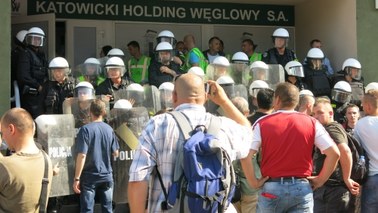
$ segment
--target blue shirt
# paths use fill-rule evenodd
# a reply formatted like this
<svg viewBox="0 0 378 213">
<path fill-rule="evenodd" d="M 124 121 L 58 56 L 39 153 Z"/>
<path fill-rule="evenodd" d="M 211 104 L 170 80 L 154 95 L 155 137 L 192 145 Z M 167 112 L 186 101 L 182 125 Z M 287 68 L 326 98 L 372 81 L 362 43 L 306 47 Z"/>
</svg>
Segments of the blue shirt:
<svg viewBox="0 0 378 213">
<path fill-rule="evenodd" d="M 76 140 L 76 153 L 81 153 L 86 154 L 85 164 L 82 172 L 81 179 L 87 182 L 92 183 L 97 183 L 111 181 L 113 180 L 111 163 L 112 159 L 112 153 L 118 150 L 119 146 L 118 141 L 112 128 L 107 124 L 103 122 L 93 122 L 88 124 L 81 127 Z"/>
</svg>

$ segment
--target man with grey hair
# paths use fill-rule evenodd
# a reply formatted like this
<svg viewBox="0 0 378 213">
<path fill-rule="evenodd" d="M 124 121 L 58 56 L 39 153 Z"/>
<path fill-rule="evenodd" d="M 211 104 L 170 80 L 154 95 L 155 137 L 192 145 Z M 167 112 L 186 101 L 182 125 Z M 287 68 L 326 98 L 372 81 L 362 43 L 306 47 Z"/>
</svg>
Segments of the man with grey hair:
<svg viewBox="0 0 378 213">
<path fill-rule="evenodd" d="M 249 107 L 248 102 L 245 98 L 241 97 L 235 97 L 231 100 L 232 102 L 238 110 L 246 116 L 248 116 L 250 111 L 249 112 Z"/>
</svg>

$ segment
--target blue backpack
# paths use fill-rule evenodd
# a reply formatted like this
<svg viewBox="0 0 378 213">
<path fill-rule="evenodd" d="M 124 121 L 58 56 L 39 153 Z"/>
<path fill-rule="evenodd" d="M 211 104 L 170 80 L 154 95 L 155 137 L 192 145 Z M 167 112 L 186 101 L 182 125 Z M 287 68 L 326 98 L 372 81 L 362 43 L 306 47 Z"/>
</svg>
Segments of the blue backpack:
<svg viewBox="0 0 378 213">
<path fill-rule="evenodd" d="M 162 181 L 160 173 L 156 171 L 166 199 L 162 204 L 162 210 L 168 210 L 171 212 L 193 212 L 197 213 L 224 212 L 230 203 L 235 190 L 235 175 L 232 163 L 230 157 L 223 147 L 222 142 L 218 140 L 217 135 L 220 130 L 221 118 L 212 115 L 209 126 L 199 125 L 193 131 L 188 120 L 185 115 L 177 111 L 169 112 L 175 119 L 181 131 L 184 136 L 185 142 L 183 146 L 178 152 L 177 160 L 175 165 L 174 180 L 167 193 Z"/>
</svg>

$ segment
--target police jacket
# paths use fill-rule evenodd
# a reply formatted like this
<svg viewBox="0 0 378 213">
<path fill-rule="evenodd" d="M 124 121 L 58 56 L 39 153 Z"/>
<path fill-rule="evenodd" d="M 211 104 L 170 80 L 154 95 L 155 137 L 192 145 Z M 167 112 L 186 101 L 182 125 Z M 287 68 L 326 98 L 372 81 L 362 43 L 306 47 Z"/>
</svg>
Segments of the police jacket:
<svg viewBox="0 0 378 213">
<path fill-rule="evenodd" d="M 115 87 L 111 79 L 109 78 L 108 78 L 100 84 L 96 89 L 96 95 L 110 95 L 114 96 L 115 91 L 126 90 L 126 87 L 131 83 L 129 79 L 126 79 L 122 78 L 121 83 L 118 87 Z"/>
<path fill-rule="evenodd" d="M 66 98 L 73 97 L 74 83 L 73 79 L 66 78 L 64 82 L 63 83 L 59 83 L 56 81 L 46 81 L 43 85 L 42 95 L 44 98 L 45 113 L 48 114 L 63 114 L 63 103 Z"/>
<path fill-rule="evenodd" d="M 322 96 L 326 96 L 330 97 L 331 95 L 331 84 L 326 72 L 326 68 L 321 68 L 323 69 L 317 70 L 313 69 L 310 65 L 307 64 L 303 66 L 305 76 L 304 81 L 307 85 L 309 90 L 312 91 L 315 97 Z"/>
<path fill-rule="evenodd" d="M 171 74 L 161 72 L 160 69 L 162 66 L 166 66 L 170 69 L 175 71 L 177 75 L 178 74 L 181 74 L 180 66 L 174 62 L 172 61 L 168 64 L 170 65 L 163 65 L 162 63 L 155 61 L 153 61 L 150 65 L 148 69 L 149 73 L 148 77 L 149 81 L 149 84 L 152 85 L 156 86 L 158 88 L 162 83 L 167 82 L 172 82 L 174 77 L 175 76 L 169 75 Z"/>
<path fill-rule="evenodd" d="M 44 53 L 40 51 L 32 49 L 32 47 L 26 47 L 24 51 L 20 52 L 18 60 L 17 73 L 17 79 L 19 83 L 21 88 L 22 88 L 26 85 L 32 88 L 38 89 L 45 81 L 48 77 L 47 66 L 47 62 Z"/>
<path fill-rule="evenodd" d="M 283 55 L 281 55 L 279 54 L 276 48 L 271 48 L 263 54 L 262 59 L 262 61 L 266 63 L 267 64 L 281 64 L 284 68 L 286 64 L 291 61 L 296 60 L 297 60 L 296 54 L 291 50 L 287 48 L 286 47 Z"/>
</svg>

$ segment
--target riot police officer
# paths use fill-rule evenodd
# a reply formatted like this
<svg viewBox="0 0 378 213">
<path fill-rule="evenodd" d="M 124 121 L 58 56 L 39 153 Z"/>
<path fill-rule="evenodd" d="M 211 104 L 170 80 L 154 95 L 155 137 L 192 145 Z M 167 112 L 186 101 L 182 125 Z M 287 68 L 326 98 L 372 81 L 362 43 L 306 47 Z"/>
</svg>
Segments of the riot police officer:
<svg viewBox="0 0 378 213">
<path fill-rule="evenodd" d="M 162 42 L 157 45 L 155 52 L 156 53 L 155 60 L 152 61 L 148 69 L 149 73 L 148 80 L 149 80 L 149 84 L 157 87 L 158 88 L 162 83 L 167 82 L 172 82 L 173 79 L 176 75 L 181 74 L 180 65 L 173 61 L 174 52 L 171 44 L 167 42 Z"/>
<path fill-rule="evenodd" d="M 290 61 L 285 65 L 285 69 L 287 76 L 288 74 L 287 82 L 288 82 L 296 86 L 300 91 L 306 89 L 307 89 L 307 85 L 301 81 L 304 77 L 304 74 L 303 67 L 301 63 L 297 61 Z"/>
<path fill-rule="evenodd" d="M 80 71 L 81 75 L 78 77 L 78 81 L 81 82 L 85 81 L 90 82 L 93 86 L 95 88 L 105 80 L 105 78 L 101 76 L 102 71 L 101 70 L 101 65 L 99 60 L 95 58 L 87 58 L 82 65 L 81 64 Z"/>
<path fill-rule="evenodd" d="M 287 48 L 288 44 L 289 37 L 289 33 L 286 29 L 282 28 L 278 28 L 273 32 L 272 39 L 273 39 L 274 47 L 270 49 L 263 54 L 262 61 L 263 61 L 267 64 L 279 64 L 283 67 L 290 61 L 297 60 L 296 54 L 291 50 Z M 287 78 L 287 76 L 285 76 L 285 81 Z"/>
<path fill-rule="evenodd" d="M 350 102 L 352 94 L 352 90 L 350 85 L 345 81 L 338 81 L 334 86 L 332 90 L 331 96 L 332 102 L 332 106 L 334 109 L 334 120 L 342 124 L 346 121 L 345 116 L 345 110 Z"/>
<path fill-rule="evenodd" d="M 304 65 L 304 74 L 305 76 L 304 81 L 307 85 L 309 90 L 312 91 L 315 97 L 322 96 L 326 96 L 330 97 L 331 89 L 330 81 L 329 80 L 326 71 L 326 67 L 324 66 L 322 62 L 324 58 L 324 54 L 321 49 L 317 48 L 312 48 L 308 51 L 307 56 L 307 64 Z"/>
<path fill-rule="evenodd" d="M 219 78 L 226 75 L 230 75 L 231 69 L 231 65 L 227 58 L 223 56 L 219 56 L 213 60 L 213 62 L 206 67 L 206 76 L 208 80 L 212 80 L 216 81 Z"/>
<path fill-rule="evenodd" d="M 337 82 L 341 80 L 345 81 L 349 83 L 352 89 L 352 93 L 351 102 L 352 103 L 360 107 L 360 111 L 361 109 L 362 111 L 361 102 L 364 92 L 364 80 L 362 76 L 361 75 L 361 65 L 359 61 L 353 58 L 347 58 L 343 63 L 342 70 L 337 72 L 335 78 L 335 82 Z"/>
<path fill-rule="evenodd" d="M 124 63 L 122 59 L 118 57 L 113 57 L 109 58 L 105 65 L 105 69 L 107 74 L 107 79 L 100 84 L 96 89 L 96 95 L 102 95 L 106 96 L 107 101 L 109 101 L 110 105 L 110 109 L 112 109 L 115 101 L 119 100 L 120 99 L 124 99 L 126 94 L 126 88 L 131 82 L 127 79 L 129 78 L 122 78 L 122 77 L 125 73 L 125 67 Z"/>
<path fill-rule="evenodd" d="M 26 30 L 20 30 L 14 37 L 14 43 L 15 47 L 12 49 L 11 54 L 11 85 L 13 85 L 13 82 L 17 80 L 17 72 L 18 60 L 20 53 L 25 51 L 25 41 L 24 43 L 25 37 L 28 31 Z M 11 96 L 12 98 L 15 94 L 13 86 L 11 86 Z M 13 103 L 12 102 L 12 107 L 16 106 Z"/>
<path fill-rule="evenodd" d="M 45 114 L 63 114 L 63 103 L 66 98 L 73 97 L 74 83 L 73 79 L 68 77 L 71 72 L 71 70 L 68 63 L 66 59 L 61 57 L 53 58 L 49 64 L 49 80 L 43 84 L 42 96 L 44 100 Z"/>
<path fill-rule="evenodd" d="M 234 80 L 236 84 L 242 84 L 248 87 L 251 77 L 249 71 L 249 61 L 250 63 L 248 56 L 243 52 L 237 52 L 232 56 L 231 63 L 232 77 Z"/>
<path fill-rule="evenodd" d="M 172 95 L 174 88 L 174 84 L 170 82 L 164 82 L 164 83 L 160 85 L 158 89 L 159 89 L 160 98 L 161 106 L 162 109 L 172 109 L 173 107 L 173 93 Z"/>
<path fill-rule="evenodd" d="M 21 107 L 27 110 L 31 114 L 34 119 L 43 113 L 43 100 L 41 95 L 42 87 L 43 83 L 47 80 L 48 75 L 47 68 L 47 63 L 44 52 L 40 49 L 44 44 L 45 34 L 41 28 L 35 27 L 31 27 L 25 37 L 26 49 L 20 53 L 18 60 L 17 75 L 17 80 L 21 90 Z"/>
</svg>

